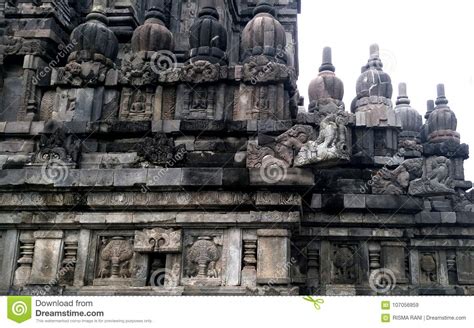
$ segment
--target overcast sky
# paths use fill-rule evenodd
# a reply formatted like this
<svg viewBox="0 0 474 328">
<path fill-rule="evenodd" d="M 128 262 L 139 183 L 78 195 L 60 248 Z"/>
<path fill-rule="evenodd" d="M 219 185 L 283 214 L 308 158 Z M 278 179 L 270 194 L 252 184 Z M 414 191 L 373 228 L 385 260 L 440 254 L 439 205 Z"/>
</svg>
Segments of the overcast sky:
<svg viewBox="0 0 474 328">
<path fill-rule="evenodd" d="M 367 63 L 370 43 L 379 43 L 384 70 L 390 74 L 394 88 L 393 101 L 397 99 L 399 82 L 406 82 L 411 105 L 425 116 L 427 99 L 436 99 L 436 85 L 444 82 L 450 107 L 456 114 L 458 121 L 458 130 L 461 134 L 461 142 L 469 144 L 474 150 L 474 106 L 473 102 L 474 90 L 474 22 L 472 8 L 472 1 L 456 0 L 447 1 L 433 0 L 400 0 L 394 1 L 354 0 L 302 0 L 302 12 L 299 18 L 299 52 L 300 72 L 298 85 L 307 107 L 308 103 L 307 90 L 309 83 L 318 73 L 323 47 L 328 46 L 332 47 L 333 59 L 337 76 L 344 81 L 346 110 L 350 110 L 350 104 L 355 95 L 355 83 L 360 74 L 360 67 Z M 465 162 L 466 180 L 474 181 L 474 160 L 470 159 Z"/>
</svg>

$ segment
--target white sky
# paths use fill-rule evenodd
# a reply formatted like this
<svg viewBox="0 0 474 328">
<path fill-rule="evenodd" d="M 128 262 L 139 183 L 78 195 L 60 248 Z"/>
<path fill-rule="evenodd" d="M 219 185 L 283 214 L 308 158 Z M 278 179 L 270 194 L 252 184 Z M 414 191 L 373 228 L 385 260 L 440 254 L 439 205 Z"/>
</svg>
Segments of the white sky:
<svg viewBox="0 0 474 328">
<path fill-rule="evenodd" d="M 323 46 L 331 46 L 337 76 L 344 82 L 346 110 L 350 110 L 350 104 L 355 95 L 355 83 L 360 74 L 360 67 L 367 63 L 369 56 L 369 46 L 373 43 L 379 43 L 384 70 L 390 74 L 394 88 L 393 99 L 394 105 L 398 92 L 398 82 L 406 82 L 411 105 L 425 116 L 427 99 L 436 99 L 436 85 L 444 82 L 450 107 L 456 114 L 458 121 L 458 130 L 461 134 L 461 142 L 471 145 L 474 157 L 474 108 L 473 104 L 474 88 L 474 24 L 472 0 L 453 0 L 449 1 L 431 0 L 400 0 L 394 1 L 356 0 L 302 0 L 302 13 L 299 17 L 299 54 L 300 72 L 298 85 L 307 107 L 308 101 L 307 89 L 310 81 L 318 74 Z M 474 160 L 470 159 L 465 162 L 466 180 L 474 180 Z"/>
</svg>

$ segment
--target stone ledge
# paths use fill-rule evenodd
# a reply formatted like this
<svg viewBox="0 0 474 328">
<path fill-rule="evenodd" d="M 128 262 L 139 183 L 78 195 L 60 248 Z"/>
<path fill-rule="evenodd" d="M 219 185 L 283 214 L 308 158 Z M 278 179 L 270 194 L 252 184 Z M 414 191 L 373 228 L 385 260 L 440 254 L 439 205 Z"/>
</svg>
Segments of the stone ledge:
<svg viewBox="0 0 474 328">
<path fill-rule="evenodd" d="M 385 195 L 363 194 L 345 194 L 341 195 L 337 194 L 313 194 L 310 208 L 320 210 L 330 210 L 355 209 L 355 210 L 370 209 L 376 211 L 394 211 L 404 213 L 417 213 L 423 210 L 423 199 L 402 195 Z"/>
<path fill-rule="evenodd" d="M 250 185 L 255 186 L 269 186 L 273 185 L 278 186 L 314 186 L 314 175 L 311 169 L 295 168 L 291 168 L 283 169 L 278 171 L 276 176 L 272 176 L 273 172 L 267 173 L 263 170 L 259 168 L 249 168 L 249 173 Z"/>
<path fill-rule="evenodd" d="M 162 192 L 141 190 L 137 192 L 99 191 L 89 190 L 85 196 L 79 192 L 61 192 L 55 191 L 33 192 L 19 192 L 12 191 L 0 192 L 0 209 L 5 210 L 12 208 L 18 209 L 41 208 L 73 207 L 77 205 L 87 206 L 93 209 L 134 208 L 158 209 L 165 208 L 191 209 L 204 207 L 209 208 L 234 208 L 238 206 L 246 206 L 252 208 L 260 208 L 264 209 L 270 206 L 274 208 L 293 208 L 297 210 L 301 203 L 301 196 L 295 193 L 244 192 L 230 191 L 166 191 Z M 50 212 L 42 212 L 44 216 Z"/>
<path fill-rule="evenodd" d="M 343 227 L 339 228 L 332 228 L 310 227 L 302 227 L 300 230 L 300 236 L 323 237 L 343 237 L 376 238 L 395 238 L 399 239 L 404 237 L 404 229 L 390 228 L 385 229 L 361 228 L 347 228 Z"/>
<path fill-rule="evenodd" d="M 189 225 L 196 224 L 226 225 L 245 224 L 256 225 L 261 228 L 263 224 L 273 224 L 279 232 L 278 227 L 299 223 L 300 219 L 299 212 L 237 212 L 233 213 L 211 212 L 181 212 L 171 211 L 169 212 L 108 212 L 104 213 L 98 212 L 55 212 L 44 215 L 33 212 L 16 212 L 10 213 L 6 212 L 0 213 L 0 226 L 5 225 L 39 224 L 48 225 L 126 225 L 159 224 Z M 42 232 L 42 238 L 57 238 L 55 237 L 48 237 L 47 231 Z"/>
</svg>

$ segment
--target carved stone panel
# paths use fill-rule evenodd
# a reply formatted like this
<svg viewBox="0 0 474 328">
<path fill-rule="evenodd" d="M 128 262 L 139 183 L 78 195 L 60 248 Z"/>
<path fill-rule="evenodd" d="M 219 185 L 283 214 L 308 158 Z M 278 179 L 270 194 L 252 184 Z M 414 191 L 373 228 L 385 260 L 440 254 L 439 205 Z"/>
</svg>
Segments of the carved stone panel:
<svg viewBox="0 0 474 328">
<path fill-rule="evenodd" d="M 133 271 L 137 270 L 135 263 L 132 237 L 117 235 L 110 235 L 99 237 L 98 253 L 97 253 L 94 285 L 128 285 L 132 284 Z"/>
<path fill-rule="evenodd" d="M 120 120 L 137 121 L 152 120 L 153 110 L 154 93 L 149 90 L 135 89 L 128 88 L 124 88 L 122 92 L 122 97 L 119 116 Z"/>
<path fill-rule="evenodd" d="M 424 285 L 430 285 L 438 283 L 438 257 L 436 252 L 420 252 L 419 255 L 420 277 L 420 283 Z"/>
<path fill-rule="evenodd" d="M 456 252 L 456 265 L 458 277 L 459 284 L 474 284 L 474 251 L 470 250 L 460 250 Z"/>
<path fill-rule="evenodd" d="M 150 252 L 157 253 L 161 252 L 166 253 L 180 252 L 182 248 L 181 230 L 166 229 L 160 228 L 156 228 L 152 229 L 145 229 L 142 231 L 136 231 L 135 234 L 134 250 L 137 252 Z"/>
<path fill-rule="evenodd" d="M 262 284 L 286 284 L 290 282 L 290 258 L 291 254 L 289 238 L 290 234 L 288 230 L 280 229 L 259 229 L 257 232 L 258 239 L 257 250 L 257 283 Z"/>
<path fill-rule="evenodd" d="M 452 178 L 452 167 L 451 160 L 443 156 L 436 157 L 436 155 L 425 159 L 423 167 L 423 173 L 422 177 L 411 182 L 408 191 L 410 195 L 419 196 L 436 196 L 454 194 L 454 182 Z"/>
<path fill-rule="evenodd" d="M 184 240 L 184 259 L 183 257 L 184 268 L 182 282 L 185 285 L 196 285 L 217 286 L 221 285 L 223 270 L 223 231 L 204 231 L 194 230 L 192 231 L 187 231 Z"/>
<path fill-rule="evenodd" d="M 61 264 L 62 250 L 62 245 L 63 231 L 51 231 L 44 233 L 39 231 L 34 233 L 36 239 L 32 266 L 29 284 L 44 284 L 53 285 L 57 283 L 58 273 Z"/>
<path fill-rule="evenodd" d="M 358 279 L 359 263 L 358 258 L 358 245 L 354 244 L 338 243 L 333 243 L 331 249 L 332 275 L 331 279 L 332 283 L 337 284 L 353 284 L 357 283 Z"/>
</svg>

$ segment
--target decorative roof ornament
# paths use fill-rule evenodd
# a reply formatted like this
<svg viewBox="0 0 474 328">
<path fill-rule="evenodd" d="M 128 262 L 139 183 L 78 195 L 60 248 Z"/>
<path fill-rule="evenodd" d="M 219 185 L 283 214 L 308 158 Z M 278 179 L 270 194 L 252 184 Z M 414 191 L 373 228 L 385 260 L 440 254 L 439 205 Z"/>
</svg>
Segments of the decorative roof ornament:
<svg viewBox="0 0 474 328">
<path fill-rule="evenodd" d="M 189 54 L 191 63 L 202 59 L 203 60 L 213 63 L 224 63 L 228 60 L 226 59 L 227 41 L 227 32 L 224 26 L 219 21 L 219 14 L 216 8 L 216 0 L 201 0 L 201 8 L 198 14 L 198 18 L 191 27 L 189 40 L 191 49 Z"/>
<path fill-rule="evenodd" d="M 91 12 L 87 15 L 86 22 L 75 28 L 71 34 L 71 40 L 73 40 L 74 45 L 74 52 L 69 56 L 69 61 L 109 60 L 113 62 L 117 58 L 119 45 L 117 38 L 113 32 L 107 27 L 108 19 L 105 14 L 106 0 L 94 0 Z"/>
<path fill-rule="evenodd" d="M 453 141 L 460 144 L 460 134 L 456 132 L 457 126 L 457 119 L 455 114 L 448 105 L 448 101 L 446 97 L 444 84 L 438 84 L 437 89 L 437 98 L 435 102 L 436 106 L 435 108 L 429 116 L 427 121 L 428 129 L 428 142 L 435 143 L 449 141 Z"/>
<path fill-rule="evenodd" d="M 260 0 L 255 8 L 253 12 L 254 16 L 253 19 L 248 22 L 242 33 L 242 39 L 241 43 L 242 51 L 242 59 L 244 62 L 250 60 L 252 56 L 257 56 L 261 55 L 266 56 L 269 60 L 287 64 L 286 43 L 286 34 L 285 30 L 281 24 L 276 18 L 276 11 L 273 5 L 267 0 Z"/>
<path fill-rule="evenodd" d="M 339 109 L 344 109 L 343 99 L 344 93 L 344 87 L 343 83 L 335 74 L 335 67 L 332 63 L 332 51 L 330 47 L 324 47 L 323 52 L 322 63 L 319 69 L 319 73 L 317 77 L 311 81 L 308 90 L 310 103 L 309 110 L 312 111 L 316 108 L 320 111 L 322 106 L 325 106 L 331 104 L 336 105 L 336 107 L 333 106 L 333 112 Z"/>
<path fill-rule="evenodd" d="M 379 47 L 376 43 L 370 46 L 370 56 L 366 65 L 363 66 L 361 70 L 361 74 L 358 79 L 356 85 L 356 89 L 357 97 L 351 109 L 354 112 L 359 110 L 359 108 L 371 104 L 382 104 L 387 106 L 387 108 L 392 108 L 392 104 L 391 99 L 393 91 L 390 75 L 383 71 L 383 64 L 379 55 Z"/>
<path fill-rule="evenodd" d="M 402 128 L 404 132 L 414 132 L 419 133 L 422 127 L 422 117 L 415 109 L 410 106 L 410 100 L 407 94 L 407 88 L 406 83 L 400 83 L 398 87 L 399 93 L 396 103 L 395 111 L 400 118 L 402 124 Z"/>
<path fill-rule="evenodd" d="M 148 0 L 148 8 L 146 14 L 146 19 L 143 25 L 140 26 L 134 31 L 131 42 L 132 47 L 132 51 L 136 52 L 145 51 L 157 52 L 159 51 L 166 50 L 170 51 L 173 49 L 174 45 L 173 35 L 164 23 L 165 19 L 164 10 L 164 0 Z"/>
</svg>

